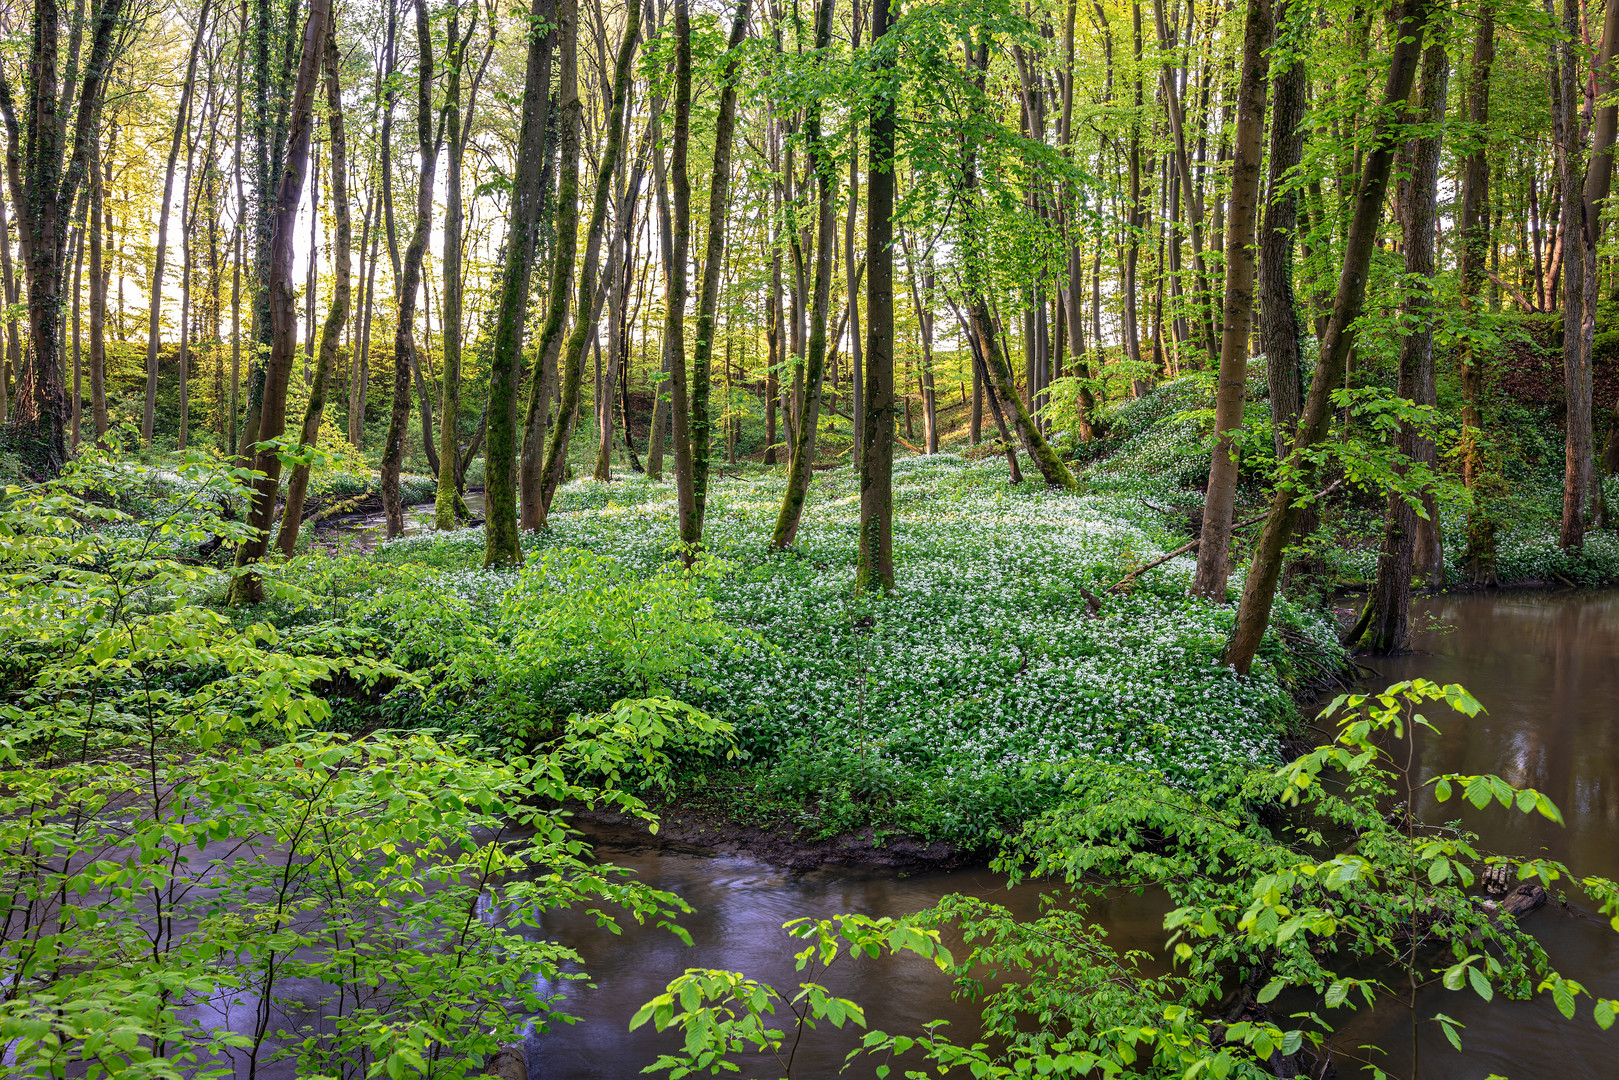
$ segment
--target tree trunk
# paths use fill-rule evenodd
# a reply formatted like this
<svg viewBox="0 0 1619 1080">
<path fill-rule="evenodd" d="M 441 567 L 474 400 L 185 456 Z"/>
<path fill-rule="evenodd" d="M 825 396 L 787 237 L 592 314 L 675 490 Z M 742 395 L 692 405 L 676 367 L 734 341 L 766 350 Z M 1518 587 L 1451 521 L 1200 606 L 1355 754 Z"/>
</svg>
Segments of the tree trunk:
<svg viewBox="0 0 1619 1080">
<path fill-rule="evenodd" d="M 578 6 L 576 0 L 560 0 L 555 11 L 559 28 L 560 76 L 558 93 L 560 158 L 555 224 L 555 233 L 546 318 L 536 343 L 535 360 L 524 422 L 518 491 L 521 527 L 528 531 L 538 530 L 543 520 L 542 474 L 556 369 L 554 357 L 558 354 L 566 321 L 577 247 L 578 211 L 578 178 L 583 107 L 578 95 L 577 74 Z"/>
<path fill-rule="evenodd" d="M 1253 303 L 1255 223 L 1261 187 L 1260 179 L 1269 60 L 1266 52 L 1274 26 L 1270 0 L 1249 0 L 1244 29 L 1243 62 L 1239 92 L 1226 254 L 1226 268 L 1215 423 L 1216 443 L 1213 451 L 1196 570 L 1190 591 L 1203 599 L 1224 602 L 1228 575 L 1229 552 L 1238 469 L 1234 432 L 1241 427 L 1246 394 L 1247 362 Z"/>
<path fill-rule="evenodd" d="M 402 259 L 398 295 L 398 310 L 394 342 L 394 376 L 392 408 L 380 469 L 380 483 L 386 518 L 387 537 L 394 538 L 404 531 L 404 507 L 400 485 L 404 438 L 409 419 L 413 375 L 417 366 L 413 325 L 418 293 L 422 286 L 423 266 L 431 230 L 437 151 L 433 130 L 433 76 L 432 37 L 425 0 L 416 0 L 418 52 L 416 131 L 420 159 L 413 233 Z"/>
<path fill-rule="evenodd" d="M 889 593 L 895 585 L 892 544 L 892 476 L 894 429 L 893 208 L 895 189 L 894 156 L 898 109 L 896 94 L 890 89 L 873 97 L 869 123 L 867 185 L 867 340 L 862 424 L 856 429 L 862 437 L 859 560 L 855 587 L 860 590 Z M 872 47 L 885 77 L 895 64 L 886 35 L 899 14 L 895 0 L 872 0 Z"/>
<path fill-rule="evenodd" d="M 1336 298 L 1289 462 L 1294 478 L 1277 486 L 1249 569 L 1233 637 L 1226 649 L 1225 660 L 1242 675 L 1248 673 L 1268 625 L 1284 555 L 1302 507 L 1295 505 L 1314 488 L 1314 471 L 1308 460 L 1309 451 L 1326 437 L 1332 416 L 1331 394 L 1343 378 L 1352 342 L 1352 327 L 1363 309 L 1367 270 L 1378 233 L 1399 126 L 1389 122 L 1409 96 L 1422 48 L 1422 38 L 1434 0 L 1409 0 L 1401 9 L 1379 118 L 1372 133 L 1346 242 Z"/>
<path fill-rule="evenodd" d="M 813 305 L 803 380 L 803 398 L 796 425 L 796 436 L 789 465 L 788 482 L 772 537 L 772 546 L 780 550 L 793 544 L 807 497 L 816 446 L 822 391 L 823 370 L 826 357 L 830 282 L 835 250 L 835 193 L 832 155 L 823 138 L 821 108 L 818 100 L 807 107 L 804 125 L 807 160 L 816 178 L 818 198 Z M 834 0 L 819 0 L 814 41 L 817 52 L 824 52 L 829 46 Z"/>
<path fill-rule="evenodd" d="M 347 171 L 346 147 L 339 78 L 339 55 L 335 34 L 328 34 L 324 58 L 330 144 L 328 169 L 335 229 L 331 241 L 335 264 L 332 301 L 321 330 L 317 359 L 300 434 L 300 451 L 311 452 L 318 442 L 325 402 L 335 372 L 338 344 L 348 316 L 351 294 L 351 220 L 346 184 Z M 310 464 L 301 461 L 290 475 L 277 545 L 284 556 L 292 556 L 299 533 L 310 473 Z"/>
<path fill-rule="evenodd" d="M 721 91 L 715 128 L 706 243 L 696 322 L 697 339 L 693 351 L 690 435 L 692 442 L 692 504 L 689 533 L 682 532 L 682 542 L 693 546 L 701 542 L 709 465 L 711 361 L 728 211 L 732 144 L 734 137 L 737 90 L 735 80 L 741 57 L 740 50 L 747 27 L 750 0 L 737 0 L 728 46 L 718 76 Z"/>
<path fill-rule="evenodd" d="M 104 189 L 101 164 L 98 154 L 92 157 L 89 232 L 90 247 L 89 258 L 90 273 L 89 322 L 89 376 L 95 437 L 98 445 L 103 444 L 108 426 L 105 374 L 106 370 L 105 327 L 111 262 L 103 256 L 105 240 L 103 223 Z"/>
<path fill-rule="evenodd" d="M 330 0 L 310 0 L 294 90 L 291 99 L 283 167 L 277 184 L 267 289 L 270 302 L 271 350 L 263 369 L 264 377 L 256 442 L 269 443 L 283 435 L 289 376 L 297 349 L 297 309 L 292 275 L 293 233 L 307 169 L 313 122 L 313 98 L 330 21 Z M 266 552 L 282 464 L 276 447 L 267 446 L 255 455 L 254 468 L 263 475 L 257 478 L 247 520 L 254 534 L 237 548 L 235 566 L 242 571 Z M 256 572 L 240 572 L 232 579 L 230 597 L 235 603 L 255 603 L 262 600 L 262 584 Z"/>
<path fill-rule="evenodd" d="M 1585 265 L 1585 300 L 1582 330 L 1582 360 L 1587 387 L 1585 394 L 1588 404 L 1595 409 L 1591 384 L 1594 373 L 1592 350 L 1596 320 L 1597 288 L 1596 250 L 1603 232 L 1603 213 L 1611 187 L 1616 129 L 1619 125 L 1619 108 L 1611 100 L 1616 83 L 1614 64 L 1616 48 L 1619 44 L 1619 2 L 1612 0 L 1607 4 L 1595 73 L 1594 99 L 1598 103 L 1593 116 L 1590 161 L 1584 188 L 1585 215 L 1587 228 L 1584 247 Z M 1596 528 L 1605 527 L 1608 514 L 1600 478 L 1612 470 L 1606 464 L 1619 458 L 1619 421 L 1610 428 L 1604 455 L 1604 468 L 1594 474 L 1590 481 L 1590 526 Z"/>
<path fill-rule="evenodd" d="M 527 312 L 529 288 L 536 253 L 549 109 L 550 70 L 557 37 L 555 0 L 531 0 L 530 21 L 535 28 L 529 33 L 511 215 L 490 354 L 489 396 L 485 422 L 486 442 L 485 470 L 486 566 L 509 566 L 521 563 L 516 490 L 518 372 Z M 538 363 L 532 377 L 539 378 Z"/>
<path fill-rule="evenodd" d="M 605 291 L 598 287 L 597 276 L 600 252 L 615 174 L 621 157 L 627 97 L 633 73 L 632 66 L 641 28 L 639 6 L 630 9 L 615 64 L 605 145 L 601 153 L 582 267 L 579 275 L 575 323 L 565 345 L 559 368 L 563 382 L 556 424 L 551 429 L 540 480 L 537 528 L 543 528 L 552 498 L 561 481 L 578 406 L 586 348 L 596 337 L 596 322 Z"/>
<path fill-rule="evenodd" d="M 435 530 L 451 531 L 457 526 L 457 507 L 460 496 L 454 467 L 460 456 L 458 433 L 460 409 L 462 306 L 462 252 L 463 204 L 461 184 L 463 153 L 461 98 L 461 70 L 466 58 L 466 45 L 476 24 L 476 7 L 465 39 L 459 33 L 460 6 L 452 6 L 448 26 L 449 70 L 447 75 L 444 126 L 447 157 L 447 180 L 442 264 L 443 284 L 442 330 L 444 363 L 440 401 L 438 485 L 435 494 Z"/>
<path fill-rule="evenodd" d="M 1475 584 L 1494 580 L 1494 532 L 1491 484 L 1482 481 L 1483 457 L 1481 442 L 1487 357 L 1468 335 L 1459 346 L 1463 398 L 1462 409 L 1462 467 L 1464 484 L 1469 488 L 1467 560 L 1471 577 Z M 1484 279 L 1490 236 L 1489 166 L 1482 138 L 1465 155 L 1459 250 L 1459 291 L 1465 317 L 1471 325 L 1477 325 L 1478 295 Z M 1484 0 L 1479 9 L 1468 95 L 1469 119 L 1478 131 L 1487 130 L 1489 119 L 1489 88 L 1495 53 L 1494 36 L 1495 0 Z"/>
<path fill-rule="evenodd" d="M 1397 394 L 1419 404 L 1433 405 L 1433 320 L 1428 283 L 1434 272 L 1434 229 L 1441 143 L 1438 127 L 1445 115 L 1449 62 L 1442 40 L 1428 47 L 1423 66 L 1423 84 L 1415 120 L 1434 133 L 1412 142 L 1406 163 L 1410 178 L 1405 185 L 1407 200 L 1403 209 L 1405 270 L 1411 291 L 1406 302 L 1403 322 L 1409 328 L 1402 340 Z M 1364 614 L 1357 625 L 1361 637 L 1349 643 L 1379 654 L 1404 651 L 1409 645 L 1409 609 L 1413 571 L 1418 565 L 1419 519 L 1410 499 L 1400 494 L 1389 495 L 1376 577 Z M 1432 467 L 1433 444 L 1405 425 L 1398 436 L 1401 452 L 1411 461 Z"/>
<path fill-rule="evenodd" d="M 1560 183 L 1562 198 L 1560 242 L 1562 252 L 1563 314 L 1563 363 L 1567 409 L 1566 420 L 1564 494 L 1559 544 L 1566 549 L 1583 547 L 1586 504 L 1592 476 L 1592 420 L 1590 378 L 1583 342 L 1584 330 L 1586 214 L 1579 107 L 1581 84 L 1575 57 L 1575 42 L 1580 40 L 1582 6 L 1578 0 L 1564 0 L 1564 37 L 1559 71 L 1562 145 Z"/>
<path fill-rule="evenodd" d="M 1298 196 L 1290 185 L 1290 173 L 1302 162 L 1306 84 L 1306 65 L 1302 56 L 1283 57 L 1285 67 L 1274 75 L 1268 197 L 1259 247 L 1261 303 L 1260 344 L 1266 358 L 1269 399 L 1277 461 L 1283 460 L 1292 441 L 1303 399 L 1303 376 L 1300 344 L 1301 332 L 1292 280 L 1294 241 L 1298 223 Z M 1291 13 L 1291 0 L 1280 0 L 1276 6 L 1275 26 L 1282 29 Z"/>
</svg>

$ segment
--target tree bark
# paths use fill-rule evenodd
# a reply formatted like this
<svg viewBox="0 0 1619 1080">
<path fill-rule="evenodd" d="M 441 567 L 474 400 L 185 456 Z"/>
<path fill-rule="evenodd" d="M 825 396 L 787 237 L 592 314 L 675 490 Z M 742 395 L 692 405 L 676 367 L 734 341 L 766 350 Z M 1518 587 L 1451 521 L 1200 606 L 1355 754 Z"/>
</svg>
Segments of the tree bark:
<svg viewBox="0 0 1619 1080">
<path fill-rule="evenodd" d="M 1413 141 L 1407 156 L 1409 178 L 1403 210 L 1405 270 L 1411 291 L 1406 302 L 1397 394 L 1419 404 L 1431 405 L 1434 379 L 1432 314 L 1428 282 L 1434 272 L 1434 229 L 1441 143 L 1438 127 L 1445 116 L 1449 62 L 1441 40 L 1428 47 L 1424 62 L 1421 96 L 1415 119 L 1433 134 Z M 1417 568 L 1419 518 L 1408 496 L 1389 494 L 1377 573 L 1363 616 L 1357 624 L 1361 636 L 1349 643 L 1379 654 L 1401 652 L 1409 647 L 1409 611 L 1413 571 Z M 1433 445 L 1405 424 L 1397 437 L 1402 454 L 1413 462 L 1431 466 L 1434 461 L 1424 461 L 1424 445 L 1431 456 Z"/>
<path fill-rule="evenodd" d="M 575 323 L 565 345 L 560 364 L 562 387 L 557 419 L 550 432 L 540 483 L 537 528 L 544 527 L 552 498 L 561 481 L 578 406 L 586 347 L 595 339 L 597 318 L 605 293 L 596 280 L 602 240 L 616 172 L 621 156 L 626 105 L 641 25 L 640 7 L 632 7 L 626 17 L 624 32 L 615 63 L 605 143 L 600 159 L 582 267 L 579 275 Z"/>
<path fill-rule="evenodd" d="M 1267 52 L 1274 24 L 1269 0 L 1249 0 L 1244 28 L 1243 64 L 1239 89 L 1226 254 L 1226 267 L 1215 423 L 1216 441 L 1212 456 L 1198 557 L 1191 592 L 1202 599 L 1224 601 L 1227 584 L 1230 540 L 1238 470 L 1237 450 L 1232 433 L 1241 427 L 1246 396 L 1247 362 L 1253 303 L 1255 225 L 1261 187 L 1260 179 L 1269 60 Z"/>
<path fill-rule="evenodd" d="M 1293 287 L 1293 251 L 1298 222 L 1298 197 L 1289 174 L 1302 162 L 1307 67 L 1302 56 L 1285 53 L 1277 58 L 1283 66 L 1274 74 L 1269 169 L 1269 190 L 1259 247 L 1260 341 L 1266 360 L 1270 410 L 1277 460 L 1283 460 L 1294 435 L 1303 396 L 1303 378 L 1300 340 L 1302 332 Z M 1286 24 L 1291 11 L 1291 0 L 1277 2 L 1274 19 L 1279 33 Z"/>
<path fill-rule="evenodd" d="M 203 0 L 190 50 L 176 118 L 173 126 L 158 217 L 158 226 L 152 278 L 146 357 L 146 376 L 145 399 L 142 421 L 142 444 L 148 448 L 152 445 L 158 384 L 158 358 L 163 285 L 165 273 L 167 234 L 177 161 L 183 137 L 188 127 L 190 105 L 194 90 L 196 68 L 208 22 L 207 15 L 212 0 Z"/>
<path fill-rule="evenodd" d="M 709 405 L 713 343 L 730 194 L 731 151 L 734 138 L 737 90 L 735 80 L 741 57 L 740 50 L 747 28 L 750 0 L 738 0 L 727 47 L 719 72 L 720 92 L 715 128 L 706 242 L 696 321 L 696 340 L 693 351 L 690 436 L 692 441 L 692 508 L 687 532 L 682 532 L 682 542 L 693 546 L 701 543 L 709 468 L 711 419 Z"/>
<path fill-rule="evenodd" d="M 861 437 L 860 541 L 856 586 L 861 591 L 891 592 L 895 585 L 892 536 L 892 477 L 894 430 L 893 207 L 895 191 L 894 156 L 898 109 L 896 90 L 892 82 L 896 61 L 885 37 L 899 14 L 897 0 L 872 0 L 872 52 L 876 53 L 877 77 L 886 81 L 872 99 L 868 138 L 866 262 L 867 272 L 867 331 L 863 422 L 857 429 Z"/>
<path fill-rule="evenodd" d="M 558 35 L 555 0 L 532 0 L 529 16 L 526 64 L 511 213 L 491 348 L 485 462 L 486 566 L 507 566 L 521 563 L 516 486 L 518 373 L 537 239 L 549 109 L 550 70 Z M 540 376 L 537 363 L 533 376 Z"/>
<path fill-rule="evenodd" d="M 803 381 L 803 398 L 796 425 L 796 436 L 789 465 L 788 482 L 772 537 L 772 546 L 780 550 L 793 544 L 807 497 L 817 440 L 826 352 L 831 275 L 835 251 L 836 228 L 833 159 L 823 137 L 820 101 L 814 101 L 806 108 L 804 127 L 808 162 L 816 178 L 818 199 L 813 304 Z M 823 54 L 829 46 L 834 0 L 819 0 L 814 39 L 816 52 Z"/>
<path fill-rule="evenodd" d="M 394 379 L 392 405 L 380 470 L 380 482 L 388 539 L 400 535 L 404 529 L 404 507 L 400 485 L 404 438 L 409 419 L 413 375 L 417 364 L 413 326 L 418 294 L 422 285 L 423 266 L 431 230 L 437 153 L 432 124 L 433 78 L 432 37 L 425 0 L 416 0 L 418 54 L 416 130 L 420 161 L 413 232 L 402 259 L 398 295 L 398 310 L 394 342 Z"/>
<path fill-rule="evenodd" d="M 307 169 L 313 122 L 313 98 L 330 21 L 330 0 L 310 0 L 295 84 L 291 98 L 284 161 L 276 191 L 266 287 L 270 301 L 271 351 L 263 368 L 264 380 L 256 441 L 264 446 L 255 455 L 254 468 L 262 475 L 257 478 L 247 520 L 254 534 L 238 546 L 235 562 L 238 572 L 231 582 L 230 597 L 234 603 L 255 603 L 262 600 L 262 581 L 248 567 L 265 553 L 279 485 L 281 461 L 275 442 L 283 434 L 288 383 L 297 347 L 297 309 L 292 273 L 294 227 Z"/>
<path fill-rule="evenodd" d="M 1295 442 L 1287 462 L 1293 477 L 1277 486 L 1249 569 L 1233 636 L 1225 651 L 1225 661 L 1239 673 L 1247 675 L 1267 628 L 1285 551 L 1314 480 L 1308 452 L 1326 437 L 1332 416 L 1330 395 L 1344 376 L 1353 339 L 1352 329 L 1364 305 L 1367 270 L 1378 232 L 1399 128 L 1389 120 L 1408 99 L 1422 50 L 1422 40 L 1435 0 L 1409 0 L 1401 6 L 1379 118 L 1371 134 L 1344 252 L 1337 293 Z"/>
<path fill-rule="evenodd" d="M 556 360 L 566 321 L 577 247 L 578 211 L 578 178 L 583 107 L 579 98 L 577 76 L 578 6 L 576 0 L 560 0 L 556 9 L 560 71 L 558 94 L 560 157 L 554 247 L 546 316 L 536 343 L 535 358 L 523 428 L 523 440 L 518 489 L 521 528 L 528 531 L 538 530 L 543 521 L 542 478 L 552 394 L 555 390 Z"/>
<path fill-rule="evenodd" d="M 335 229 L 331 241 L 334 258 L 333 298 L 321 330 L 316 363 L 300 434 L 300 452 L 307 454 L 317 446 L 326 398 L 334 376 L 339 340 L 347 321 L 351 295 L 351 218 L 346 183 L 347 171 L 346 146 L 339 77 L 339 55 L 335 34 L 328 34 L 324 58 L 330 144 L 328 169 Z M 290 475 L 277 545 L 284 556 L 292 556 L 300 529 L 310 473 L 310 464 L 301 461 Z"/>
<path fill-rule="evenodd" d="M 1560 229 L 1563 295 L 1563 363 L 1566 400 L 1564 493 L 1559 544 L 1564 548 L 1583 547 L 1586 505 L 1592 477 L 1592 428 L 1590 374 L 1583 344 L 1586 264 L 1583 255 L 1587 238 L 1586 205 L 1582 193 L 1585 186 L 1579 105 L 1582 95 L 1575 48 L 1580 39 L 1582 6 L 1578 0 L 1564 0 L 1563 43 L 1559 73 L 1561 124 L 1560 188 L 1563 194 Z"/>
</svg>

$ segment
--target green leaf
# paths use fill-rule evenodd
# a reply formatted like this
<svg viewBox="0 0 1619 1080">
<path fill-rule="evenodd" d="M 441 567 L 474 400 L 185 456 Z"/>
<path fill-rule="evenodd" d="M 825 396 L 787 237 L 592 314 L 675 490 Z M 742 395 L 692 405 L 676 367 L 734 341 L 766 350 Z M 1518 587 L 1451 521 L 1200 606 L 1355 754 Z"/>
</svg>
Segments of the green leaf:
<svg viewBox="0 0 1619 1080">
<path fill-rule="evenodd" d="M 1270 981 L 1258 994 L 1256 998 L 1257 1002 L 1261 1004 L 1268 1003 L 1276 998 L 1281 991 L 1286 987 L 1287 983 L 1285 979 L 1277 978 Z"/>
<path fill-rule="evenodd" d="M 1486 1003 L 1493 999 L 1493 989 L 1487 977 L 1476 968 L 1470 966 L 1467 970 L 1468 980 L 1473 989 Z"/>
</svg>

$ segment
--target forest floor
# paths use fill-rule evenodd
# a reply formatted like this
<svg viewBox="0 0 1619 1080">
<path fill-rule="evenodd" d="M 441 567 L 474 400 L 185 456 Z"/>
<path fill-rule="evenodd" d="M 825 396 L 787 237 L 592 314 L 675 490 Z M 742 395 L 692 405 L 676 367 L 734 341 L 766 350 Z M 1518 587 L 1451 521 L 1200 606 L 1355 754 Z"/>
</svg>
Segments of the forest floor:
<svg viewBox="0 0 1619 1080">
<path fill-rule="evenodd" d="M 1375 567 L 1381 498 L 1350 493 L 1327 510 L 1251 675 L 1242 679 L 1218 662 L 1235 613 L 1185 595 L 1193 555 L 1174 558 L 1116 595 L 1110 588 L 1147 560 L 1180 546 L 1196 531 L 1207 467 L 1199 386 L 1183 379 L 1112 411 L 1107 440 L 1075 449 L 1083 489 L 1077 497 L 1009 483 L 1005 458 L 986 452 L 902 457 L 894 469 L 896 596 L 881 602 L 854 592 L 859 476 L 846 464 L 817 471 L 795 546 L 773 553 L 767 544 L 783 491 L 782 471 L 744 461 L 715 468 L 708 502 L 703 573 L 673 585 L 674 485 L 632 474 L 608 484 L 577 480 L 560 490 L 547 532 L 524 540 L 533 557 L 522 571 L 482 570 L 482 530 L 419 534 L 321 565 L 312 588 L 393 643 L 395 658 L 442 681 L 426 706 L 385 702 L 384 722 L 430 724 L 495 744 L 636 694 L 665 693 L 733 724 L 741 758 L 732 764 L 693 759 L 678 790 L 661 794 L 676 842 L 747 851 L 792 866 L 868 861 L 902 870 L 941 865 L 993 846 L 1096 766 L 1142 770 L 1185 790 L 1225 791 L 1246 768 L 1280 761 L 1285 737 L 1303 730 L 1305 707 L 1347 668 L 1330 599 L 1363 586 Z M 1555 494 L 1531 462 L 1497 539 L 1501 581 L 1603 584 L 1619 578 L 1619 539 L 1600 533 L 1576 556 L 1555 547 Z M 1441 513 L 1453 581 L 1461 580 L 1464 520 L 1458 507 Z M 1240 500 L 1258 506 L 1263 493 L 1246 473 Z"/>
</svg>

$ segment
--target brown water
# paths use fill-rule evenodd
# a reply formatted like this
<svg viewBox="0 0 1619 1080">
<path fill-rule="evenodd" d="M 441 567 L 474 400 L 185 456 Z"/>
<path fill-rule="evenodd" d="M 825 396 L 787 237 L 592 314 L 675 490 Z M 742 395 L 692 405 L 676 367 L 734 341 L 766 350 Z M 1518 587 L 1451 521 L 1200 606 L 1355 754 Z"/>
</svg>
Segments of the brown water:
<svg viewBox="0 0 1619 1080">
<path fill-rule="evenodd" d="M 1544 851 L 1584 874 L 1619 876 L 1619 599 L 1619 594 L 1492 593 L 1441 597 L 1419 602 L 1417 653 L 1380 662 L 1370 686 L 1416 676 L 1464 684 L 1490 711 L 1474 719 L 1436 717 L 1442 732 L 1419 745 L 1420 771 L 1495 772 L 1548 793 L 1564 811 L 1568 828 L 1498 809 L 1463 816 L 1492 850 L 1522 854 Z M 654 850 L 606 848 L 602 855 L 635 870 L 648 884 L 681 893 L 698 911 L 685 921 L 695 941 L 689 950 L 668 933 L 631 929 L 616 937 L 597 929 L 589 917 L 566 915 L 546 923 L 545 932 L 579 948 L 594 981 L 592 988 L 571 988 L 564 1009 L 582 1020 L 529 1039 L 531 1075 L 546 1080 L 631 1077 L 677 1042 L 673 1037 L 627 1031 L 630 1015 L 688 966 L 736 969 L 780 988 L 795 988 L 794 943 L 780 928 L 789 918 L 843 914 L 898 915 L 930 906 L 948 892 L 967 892 L 994 900 L 1027 917 L 1037 911 L 1039 887 L 1011 889 L 986 869 L 898 878 L 823 872 L 794 876 L 759 863 Z M 1483 1080 L 1494 1073 L 1524 1080 L 1619 1076 L 1619 1035 L 1600 1032 L 1585 1004 L 1576 1022 L 1565 1022 L 1547 999 L 1485 1007 L 1472 994 L 1437 990 L 1420 1001 L 1424 1016 L 1441 1010 L 1465 1024 L 1464 1053 L 1453 1053 L 1432 1024 L 1421 1035 L 1421 1080 Z M 912 1034 L 928 1019 L 947 1019 L 956 1039 L 970 1039 L 977 1028 L 973 1007 L 952 999 L 950 982 L 920 959 L 840 960 L 826 981 L 839 993 L 866 1004 L 872 1028 Z M 1564 973 L 1604 996 L 1619 997 L 1619 934 L 1580 912 L 1577 901 L 1571 910 L 1549 905 L 1526 921 Z M 1125 896 L 1092 908 L 1118 947 L 1162 951 L 1162 900 Z M 1380 1011 L 1374 1015 L 1339 1017 L 1341 1044 L 1377 1043 L 1390 1052 L 1385 1062 L 1402 1076 L 1410 1054 L 1405 1013 Z M 836 1077 L 854 1037 L 824 1029 L 806 1036 L 794 1072 L 799 1077 Z M 742 1076 L 782 1076 L 772 1061 L 753 1061 Z M 1454 804 L 1420 807 L 1431 820 L 1455 816 Z M 845 1075 L 870 1076 L 869 1065 Z"/>
</svg>

